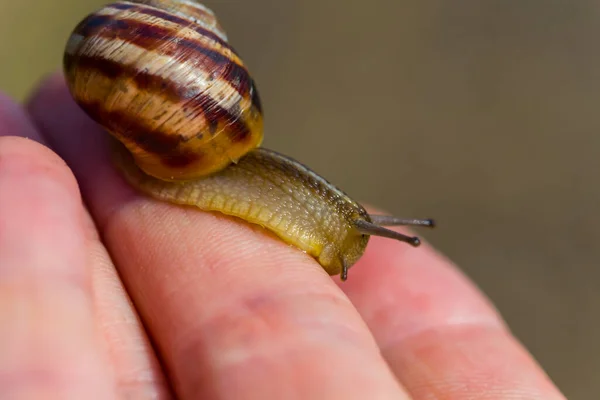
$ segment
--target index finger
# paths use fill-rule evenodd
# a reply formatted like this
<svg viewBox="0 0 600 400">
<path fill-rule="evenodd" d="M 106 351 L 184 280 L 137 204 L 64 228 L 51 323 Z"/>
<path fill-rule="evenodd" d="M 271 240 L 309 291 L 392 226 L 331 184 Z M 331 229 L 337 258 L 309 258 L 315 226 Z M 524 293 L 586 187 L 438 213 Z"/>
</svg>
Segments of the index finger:
<svg viewBox="0 0 600 400">
<path fill-rule="evenodd" d="M 204 397 L 242 400 L 246 398 L 342 398 L 347 399 L 383 398 L 408 399 L 383 359 L 368 329 L 350 302 L 313 259 L 266 234 L 261 230 L 223 216 L 159 202 L 138 195 L 127 187 L 107 161 L 104 133 L 74 105 L 61 77 L 55 77 L 42 87 L 32 101 L 30 109 L 35 119 L 57 152 L 68 162 L 80 182 L 82 191 L 131 296 L 155 342 L 178 393 L 184 398 Z"/>
</svg>

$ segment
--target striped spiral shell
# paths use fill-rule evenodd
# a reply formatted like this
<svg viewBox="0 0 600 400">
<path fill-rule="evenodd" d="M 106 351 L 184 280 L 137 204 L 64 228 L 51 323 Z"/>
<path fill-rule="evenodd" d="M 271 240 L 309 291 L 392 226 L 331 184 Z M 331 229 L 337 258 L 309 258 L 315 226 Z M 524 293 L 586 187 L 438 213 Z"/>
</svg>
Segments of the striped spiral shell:
<svg viewBox="0 0 600 400">
<path fill-rule="evenodd" d="M 263 119 L 260 99 L 253 80 L 236 52 L 227 42 L 226 35 L 212 11 L 192 0 L 131 0 L 112 3 L 89 15 L 75 28 L 68 41 L 64 57 L 64 66 L 68 87 L 76 102 L 94 119 L 125 145 L 132 154 L 137 164 L 145 173 L 163 180 L 186 180 L 198 178 L 222 169 L 261 144 L 263 136 Z"/>
</svg>

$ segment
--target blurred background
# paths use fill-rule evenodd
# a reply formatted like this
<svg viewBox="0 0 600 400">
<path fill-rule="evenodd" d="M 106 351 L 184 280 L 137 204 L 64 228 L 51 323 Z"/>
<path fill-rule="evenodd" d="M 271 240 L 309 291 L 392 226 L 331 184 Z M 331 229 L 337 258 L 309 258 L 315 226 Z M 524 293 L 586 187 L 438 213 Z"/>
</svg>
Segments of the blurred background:
<svg viewBox="0 0 600 400">
<path fill-rule="evenodd" d="M 266 145 L 300 159 L 359 199 L 405 217 L 436 217 L 439 229 L 419 232 L 453 260 L 489 295 L 514 330 L 570 400 L 600 398 L 600 347 L 596 342 L 600 337 L 600 225 L 599 221 L 600 115 L 596 109 L 600 103 L 600 3 L 592 1 L 536 0 L 361 0 L 205 0 L 221 19 L 234 46 L 242 55 L 258 83 L 266 112 Z M 0 88 L 21 101 L 43 75 L 60 67 L 63 47 L 69 32 L 82 17 L 107 1 L 93 0 L 29 0 L 25 2 L 0 2 Z"/>
</svg>

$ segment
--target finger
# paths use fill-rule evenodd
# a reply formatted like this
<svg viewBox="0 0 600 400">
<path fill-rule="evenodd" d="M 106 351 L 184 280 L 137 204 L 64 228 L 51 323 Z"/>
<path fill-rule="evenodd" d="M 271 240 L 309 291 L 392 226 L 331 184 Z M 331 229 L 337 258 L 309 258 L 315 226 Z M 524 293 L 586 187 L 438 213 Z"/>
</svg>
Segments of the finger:
<svg viewBox="0 0 600 400">
<path fill-rule="evenodd" d="M 52 399 L 67 398 L 114 399 L 114 384 L 94 326 L 91 288 L 83 239 L 83 210 L 75 181 L 63 162 L 46 148 L 33 141 L 12 137 L 0 137 L 0 326 L 0 392 L 3 398 Z M 33 134 L 33 129 L 25 119 L 17 120 L 15 109 L 4 97 L 0 102 L 0 136 L 6 133 Z"/>
<path fill-rule="evenodd" d="M 539 366 L 510 333 L 496 311 L 476 287 L 447 260 L 426 244 L 414 249 L 381 238 L 373 238 L 364 257 L 351 271 L 351 278 L 342 286 L 371 329 L 385 357 L 396 375 L 415 399 L 445 398 L 450 399 L 483 398 L 506 399 L 564 399 Z"/>
<path fill-rule="evenodd" d="M 100 131 L 77 112 L 63 85 L 55 82 L 41 90 L 38 96 L 47 107 L 32 107 L 35 116 L 56 147 L 78 174 L 86 197 L 124 280 L 154 339 L 173 380 L 177 392 L 184 398 L 203 397 L 229 399 L 264 398 L 345 398 L 407 398 L 390 372 L 362 321 L 352 306 L 322 269 L 305 255 L 266 235 L 260 230 L 222 216 L 157 202 L 138 196 L 127 187 L 107 162 Z M 77 135 L 77 145 L 70 142 Z"/>
<path fill-rule="evenodd" d="M 103 350 L 108 354 L 115 381 L 117 398 L 141 398 L 168 399 L 172 398 L 170 389 L 149 339 L 109 255 L 100 238 L 92 219 L 86 209 L 84 213 L 84 236 L 92 280 L 94 312 L 97 329 L 102 340 Z M 34 129 L 31 137 L 43 144 L 48 140 Z M 19 109 L 11 115 L 26 114 Z M 37 107 L 47 107 L 46 103 L 37 103 Z M 36 103 L 37 98 L 32 98 L 28 103 Z"/>
<path fill-rule="evenodd" d="M 42 142 L 41 135 L 29 118 L 29 117 L 23 108 L 12 100 L 11 98 L 0 92 L 0 137 L 14 136 L 26 138 L 39 142 Z"/>
<path fill-rule="evenodd" d="M 91 271 L 93 314 L 96 322 L 95 328 L 100 339 L 101 351 L 108 354 L 116 388 L 117 398 L 147 398 L 166 399 L 170 398 L 170 392 L 140 320 L 137 316 L 106 250 L 100 241 L 95 227 L 87 211 L 83 209 L 83 238 L 85 242 L 87 261 L 86 271 Z M 25 110 L 7 97 L 0 95 L 0 136 L 18 136 L 28 138 L 40 143 L 45 143 L 44 139 L 31 122 Z"/>
</svg>

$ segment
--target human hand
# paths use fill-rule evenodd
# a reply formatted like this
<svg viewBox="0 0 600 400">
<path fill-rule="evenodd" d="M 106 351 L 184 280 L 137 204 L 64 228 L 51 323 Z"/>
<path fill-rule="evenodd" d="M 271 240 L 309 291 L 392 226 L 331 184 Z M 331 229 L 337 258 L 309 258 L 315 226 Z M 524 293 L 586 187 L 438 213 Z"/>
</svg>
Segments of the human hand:
<svg viewBox="0 0 600 400">
<path fill-rule="evenodd" d="M 351 269 L 348 282 L 330 278 L 314 260 L 261 230 L 226 217 L 155 201 L 140 195 L 126 185 L 109 161 L 104 134 L 72 102 L 60 75 L 48 79 L 31 98 L 25 111 L 5 97 L 0 99 L 0 135 L 31 138 L 0 137 L 0 398 L 91 399 L 207 398 L 212 399 L 565 399 L 513 336 L 484 296 L 447 260 L 426 244 L 417 249 L 373 236 L 364 257 Z"/>
</svg>

